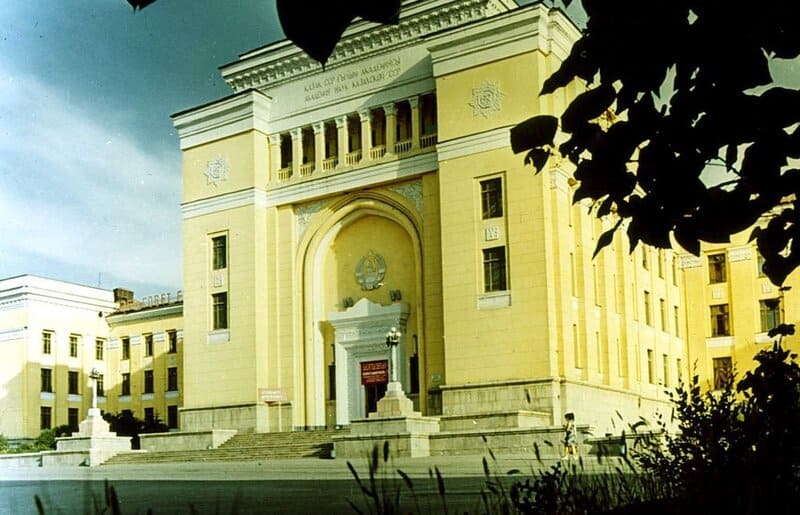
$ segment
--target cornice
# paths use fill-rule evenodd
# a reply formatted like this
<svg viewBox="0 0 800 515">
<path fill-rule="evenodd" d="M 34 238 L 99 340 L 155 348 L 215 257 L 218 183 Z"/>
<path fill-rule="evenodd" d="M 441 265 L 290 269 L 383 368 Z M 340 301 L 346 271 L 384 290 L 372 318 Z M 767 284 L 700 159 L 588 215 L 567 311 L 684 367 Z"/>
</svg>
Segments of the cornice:
<svg viewBox="0 0 800 515">
<path fill-rule="evenodd" d="M 183 303 L 175 305 L 145 309 L 129 313 L 116 313 L 106 317 L 109 324 L 118 324 L 161 317 L 172 316 L 182 316 L 183 312 Z"/>
<path fill-rule="evenodd" d="M 232 209 L 253 205 L 263 207 L 267 205 L 266 195 L 266 191 L 256 188 L 250 188 L 209 198 L 196 200 L 182 204 L 182 213 L 183 219 L 187 219 L 222 211 Z"/>
<path fill-rule="evenodd" d="M 269 119 L 272 101 L 269 97 L 258 91 L 250 90 L 222 99 L 218 101 L 172 115 L 172 119 L 180 140 L 180 146 L 182 150 L 227 137 L 250 130 L 257 130 L 265 134 L 269 133 Z"/>
<path fill-rule="evenodd" d="M 505 148 L 510 148 L 510 130 L 512 126 L 509 125 L 482 132 L 444 141 L 437 144 L 437 151 L 440 161 L 445 161 L 487 151 Z"/>
<path fill-rule="evenodd" d="M 442 0 L 425 2 L 414 2 L 404 7 L 404 15 L 398 25 L 383 26 L 365 22 L 357 23 L 347 31 L 328 61 L 326 71 L 348 63 L 385 52 L 416 44 L 421 37 L 432 33 L 455 28 L 459 26 L 516 8 L 516 3 L 511 0 Z M 235 92 L 253 88 L 273 87 L 321 71 L 320 65 L 295 46 L 282 42 L 245 55 L 238 61 L 222 67 L 221 71 L 224 79 Z"/>
</svg>

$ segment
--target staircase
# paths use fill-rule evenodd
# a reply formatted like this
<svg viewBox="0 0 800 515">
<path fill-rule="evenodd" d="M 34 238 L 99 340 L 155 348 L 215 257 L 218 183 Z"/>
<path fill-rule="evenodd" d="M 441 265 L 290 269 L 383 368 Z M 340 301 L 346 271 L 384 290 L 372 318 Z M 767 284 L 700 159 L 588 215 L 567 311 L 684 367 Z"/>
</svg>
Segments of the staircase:
<svg viewBox="0 0 800 515">
<path fill-rule="evenodd" d="M 346 434 L 347 430 L 332 430 L 325 430 L 273 433 L 249 433 L 236 435 L 216 449 L 175 451 L 145 452 L 138 451 L 118 454 L 104 464 L 108 465 L 166 463 L 224 461 L 254 461 L 299 458 L 330 458 L 333 449 L 332 436 Z"/>
</svg>

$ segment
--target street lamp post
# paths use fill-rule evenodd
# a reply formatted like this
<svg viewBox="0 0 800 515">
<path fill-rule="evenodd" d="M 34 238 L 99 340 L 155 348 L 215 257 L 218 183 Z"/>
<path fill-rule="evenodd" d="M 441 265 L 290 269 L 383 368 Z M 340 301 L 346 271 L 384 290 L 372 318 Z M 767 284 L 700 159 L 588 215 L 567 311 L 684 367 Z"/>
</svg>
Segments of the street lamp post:
<svg viewBox="0 0 800 515">
<path fill-rule="evenodd" d="M 397 346 L 402 335 L 395 327 L 392 327 L 390 331 L 386 335 L 386 344 L 390 351 L 390 383 L 398 383 L 397 370 Z"/>
</svg>

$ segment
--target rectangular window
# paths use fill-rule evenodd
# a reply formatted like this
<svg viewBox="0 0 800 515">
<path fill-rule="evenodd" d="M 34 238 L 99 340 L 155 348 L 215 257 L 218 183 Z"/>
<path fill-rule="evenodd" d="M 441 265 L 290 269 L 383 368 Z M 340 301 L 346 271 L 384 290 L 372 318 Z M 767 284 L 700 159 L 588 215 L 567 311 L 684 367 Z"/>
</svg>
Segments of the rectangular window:
<svg viewBox="0 0 800 515">
<path fill-rule="evenodd" d="M 75 371 L 68 371 L 68 393 L 74 395 L 79 395 L 79 372 Z"/>
<path fill-rule="evenodd" d="M 153 422 L 155 419 L 155 415 L 154 408 L 150 407 L 145 407 L 144 410 L 144 417 L 146 422 Z"/>
<path fill-rule="evenodd" d="M 45 330 L 42 334 L 42 350 L 43 354 L 52 354 L 52 337 L 53 333 Z"/>
<path fill-rule="evenodd" d="M 659 249 L 657 257 L 657 272 L 659 278 L 664 278 L 664 263 L 665 255 L 663 249 Z"/>
<path fill-rule="evenodd" d="M 144 388 L 143 393 L 154 393 L 154 377 L 153 370 L 144 370 Z"/>
<path fill-rule="evenodd" d="M 663 298 L 659 300 L 660 322 L 662 331 L 666 332 L 668 331 L 667 318 L 667 312 L 666 303 Z"/>
<path fill-rule="evenodd" d="M 178 429 L 178 405 L 168 405 L 167 408 L 167 424 L 170 429 Z"/>
<path fill-rule="evenodd" d="M 101 361 L 104 359 L 104 355 L 105 341 L 102 339 L 96 339 L 95 346 L 95 350 L 96 360 Z"/>
<path fill-rule="evenodd" d="M 569 257 L 570 259 L 570 267 L 571 293 L 573 297 L 577 297 L 577 281 L 576 268 L 575 257 L 573 253 L 570 253 Z"/>
<path fill-rule="evenodd" d="M 721 283 L 727 281 L 726 258 L 725 253 L 721 253 L 717 254 L 708 255 L 709 277 L 709 283 Z"/>
<path fill-rule="evenodd" d="M 774 298 L 770 299 L 764 299 L 759 301 L 760 308 L 761 328 L 761 332 L 766 332 L 776 327 L 782 323 L 780 298 Z"/>
<path fill-rule="evenodd" d="M 646 324 L 652 326 L 652 315 L 651 311 L 652 307 L 651 299 L 651 295 L 649 291 L 644 291 L 644 316 Z"/>
<path fill-rule="evenodd" d="M 582 368 L 583 360 L 582 361 L 581 345 L 578 328 L 576 324 L 572 324 L 573 342 L 573 348 L 574 364 L 575 368 Z"/>
<path fill-rule="evenodd" d="M 41 392 L 48 392 L 53 393 L 52 371 L 51 369 L 41 368 Z"/>
<path fill-rule="evenodd" d="M 68 408 L 68 426 L 71 433 L 76 433 L 79 429 L 79 408 Z"/>
<path fill-rule="evenodd" d="M 489 219 L 503 216 L 502 182 L 502 178 L 495 178 L 480 182 L 481 192 L 482 215 L 482 219 Z"/>
<path fill-rule="evenodd" d="M 130 359 L 130 338 L 128 337 L 122 337 L 121 339 L 122 355 L 122 360 L 126 360 Z"/>
<path fill-rule="evenodd" d="M 40 406 L 40 430 L 50 429 L 52 425 L 52 408 L 48 406 Z"/>
<path fill-rule="evenodd" d="M 654 358 L 654 354 L 652 350 L 648 349 L 647 352 L 647 357 L 648 377 L 648 381 L 650 384 L 654 384 L 655 369 Z"/>
<path fill-rule="evenodd" d="M 714 389 L 718 390 L 723 388 L 731 381 L 732 367 L 732 357 L 721 357 L 719 358 L 713 358 L 712 362 L 713 364 L 713 371 Z"/>
<path fill-rule="evenodd" d="M 680 315 L 678 306 L 673 306 L 674 328 L 675 335 L 676 337 L 680 337 L 681 336 L 680 325 Z"/>
<path fill-rule="evenodd" d="M 506 271 L 506 262 L 505 247 L 496 247 L 483 250 L 484 278 L 484 292 L 504 291 L 507 290 Z"/>
<path fill-rule="evenodd" d="M 151 334 L 145 334 L 144 336 L 145 350 L 145 356 L 153 356 L 153 335 Z"/>
<path fill-rule="evenodd" d="M 649 248 L 643 245 L 642 250 L 642 266 L 645 270 L 649 270 Z"/>
<path fill-rule="evenodd" d="M 228 329 L 228 301 L 227 292 L 217 293 L 212 295 L 213 323 L 213 330 Z"/>
<path fill-rule="evenodd" d="M 730 330 L 728 304 L 710 305 L 712 337 L 725 336 L 730 336 Z"/>
<path fill-rule="evenodd" d="M 223 269 L 227 268 L 227 236 L 223 235 L 212 238 L 212 264 L 213 270 Z"/>
<path fill-rule="evenodd" d="M 121 396 L 131 396 L 130 383 L 130 373 L 122 373 L 121 392 Z"/>
<path fill-rule="evenodd" d="M 168 339 L 168 352 L 171 354 L 177 353 L 177 331 L 173 330 L 169 330 L 171 331 L 167 331 Z"/>
<path fill-rule="evenodd" d="M 672 258 L 672 281 L 673 285 L 677 286 L 678 284 L 678 262 L 677 257 L 673 255 Z"/>
<path fill-rule="evenodd" d="M 677 378 L 679 383 L 683 383 L 683 376 L 682 359 L 680 358 L 676 358 L 676 364 Z"/>
<path fill-rule="evenodd" d="M 104 375 L 100 374 L 97 380 L 96 379 L 97 396 L 99 397 L 103 397 L 105 396 L 104 385 Z"/>
<path fill-rule="evenodd" d="M 662 354 L 663 377 L 663 384 L 666 388 L 670 386 L 670 374 L 669 359 L 667 354 Z"/>
<path fill-rule="evenodd" d="M 167 377 L 167 391 L 178 391 L 178 367 L 169 367 L 167 371 L 168 372 Z"/>
<path fill-rule="evenodd" d="M 69 357 L 78 357 L 78 335 L 69 335 Z"/>
</svg>

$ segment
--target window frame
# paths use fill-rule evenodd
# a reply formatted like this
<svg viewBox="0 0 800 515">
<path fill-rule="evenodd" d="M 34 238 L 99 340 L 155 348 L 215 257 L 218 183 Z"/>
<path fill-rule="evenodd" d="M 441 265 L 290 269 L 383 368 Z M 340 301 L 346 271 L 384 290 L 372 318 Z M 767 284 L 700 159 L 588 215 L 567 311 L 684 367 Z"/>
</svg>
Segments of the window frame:
<svg viewBox="0 0 800 515">
<path fill-rule="evenodd" d="M 95 338 L 95 361 L 103 361 L 105 356 L 105 345 L 106 343 L 104 339 L 100 338 Z"/>
<path fill-rule="evenodd" d="M 80 395 L 80 374 L 78 371 L 70 370 L 68 372 L 68 395 Z"/>
<path fill-rule="evenodd" d="M 178 344 L 177 337 L 177 330 L 167 330 L 168 349 L 168 353 L 173 354 L 177 353 L 177 348 Z"/>
<path fill-rule="evenodd" d="M 144 355 L 146 357 L 152 357 L 154 354 L 154 338 L 152 333 L 147 333 L 143 335 L 144 343 L 144 350 L 145 348 Z"/>
<path fill-rule="evenodd" d="M 131 387 L 130 372 L 126 373 L 122 373 L 122 379 L 120 385 L 120 396 L 131 396 Z"/>
<path fill-rule="evenodd" d="M 178 372 L 178 367 L 168 367 L 167 372 L 167 391 L 179 391 Z"/>
<path fill-rule="evenodd" d="M 211 253 L 212 269 L 214 271 L 227 269 L 228 265 L 228 234 L 219 234 L 211 237 Z"/>
<path fill-rule="evenodd" d="M 131 344 L 129 335 L 121 338 L 121 360 L 130 360 L 130 350 Z"/>
<path fill-rule="evenodd" d="M 154 390 L 155 380 L 154 372 L 151 368 L 143 371 L 143 389 L 142 394 L 151 394 L 155 393 Z"/>
<path fill-rule="evenodd" d="M 731 325 L 729 304 L 725 303 L 715 304 L 709 306 L 709 310 L 711 326 L 711 337 L 724 337 L 731 336 Z M 719 332 L 719 321 L 720 317 L 724 317 L 725 325 L 725 332 Z M 715 309 L 720 309 L 722 312 L 715 315 Z"/>
<path fill-rule="evenodd" d="M 54 393 L 53 382 L 53 370 L 50 368 L 40 368 L 40 392 L 49 393 Z"/>
<path fill-rule="evenodd" d="M 53 331 L 43 330 L 42 333 L 42 354 L 48 355 L 52 355 L 52 342 L 54 333 Z"/>
<path fill-rule="evenodd" d="M 52 406 L 40 406 L 40 430 L 52 429 Z M 47 423 L 44 423 L 46 419 Z"/>
<path fill-rule="evenodd" d="M 229 303 L 228 292 L 220 292 L 212 294 L 212 321 L 212 331 L 225 330 L 229 329 Z"/>
<path fill-rule="evenodd" d="M 481 205 L 481 219 L 486 220 L 504 217 L 503 178 L 498 176 L 479 181 Z"/>
<path fill-rule="evenodd" d="M 707 257 L 708 270 L 709 284 L 719 284 L 727 282 L 727 257 L 725 252 L 721 252 L 719 253 L 709 254 Z"/>
<path fill-rule="evenodd" d="M 783 319 L 781 297 L 772 297 L 774 298 L 762 299 L 759 300 L 760 327 L 762 332 L 767 332 L 783 323 Z M 772 302 L 776 303 L 774 307 L 770 308 L 768 304 Z M 769 323 L 774 316 L 774 325 L 770 326 Z"/>
<path fill-rule="evenodd" d="M 69 357 L 76 358 L 78 357 L 79 349 L 79 336 L 75 334 L 69 334 Z"/>
<path fill-rule="evenodd" d="M 509 290 L 508 279 L 508 264 L 506 246 L 500 246 L 492 247 L 482 249 L 483 277 L 483 293 L 491 293 L 503 292 Z M 494 256 L 493 252 L 500 252 L 500 256 Z M 499 275 L 496 281 L 494 276 L 496 271 Z M 494 264 L 499 263 L 499 265 Z"/>
<path fill-rule="evenodd" d="M 724 389 L 725 383 L 733 372 L 733 362 L 731 356 L 721 356 L 712 358 L 712 377 L 714 390 Z M 728 364 L 725 366 L 720 366 L 724 363 Z"/>
</svg>

